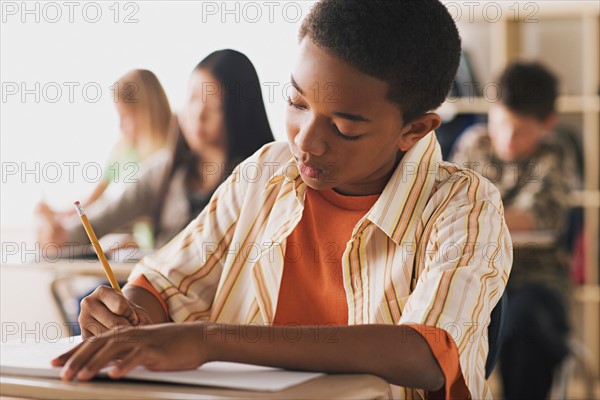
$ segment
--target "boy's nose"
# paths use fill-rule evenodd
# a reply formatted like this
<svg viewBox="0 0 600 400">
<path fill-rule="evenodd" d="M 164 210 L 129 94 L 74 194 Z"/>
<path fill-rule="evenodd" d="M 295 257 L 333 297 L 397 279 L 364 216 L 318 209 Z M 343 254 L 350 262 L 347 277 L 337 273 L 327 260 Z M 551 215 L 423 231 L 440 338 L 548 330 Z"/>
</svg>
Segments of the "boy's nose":
<svg viewBox="0 0 600 400">
<path fill-rule="evenodd" d="M 326 151 L 326 145 L 321 135 L 319 134 L 318 129 L 316 129 L 314 121 L 307 126 L 302 128 L 296 136 L 295 135 L 294 141 L 297 146 L 303 153 L 307 153 L 311 154 L 315 156 L 319 156 L 323 155 Z"/>
</svg>

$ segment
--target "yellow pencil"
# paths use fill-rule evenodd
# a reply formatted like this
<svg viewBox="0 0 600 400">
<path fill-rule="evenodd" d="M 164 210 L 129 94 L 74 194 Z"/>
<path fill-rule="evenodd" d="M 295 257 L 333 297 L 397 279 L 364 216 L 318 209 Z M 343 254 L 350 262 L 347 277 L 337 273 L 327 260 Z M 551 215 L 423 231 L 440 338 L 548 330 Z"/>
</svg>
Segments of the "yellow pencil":
<svg viewBox="0 0 600 400">
<path fill-rule="evenodd" d="M 83 209 L 79 201 L 76 201 L 74 204 L 76 208 L 78 214 L 81 220 L 85 230 L 96 253 L 104 268 L 107 277 L 113 289 L 122 294 L 122 292 L 117 280 L 109 264 L 93 230 L 88 218 Z"/>
</svg>

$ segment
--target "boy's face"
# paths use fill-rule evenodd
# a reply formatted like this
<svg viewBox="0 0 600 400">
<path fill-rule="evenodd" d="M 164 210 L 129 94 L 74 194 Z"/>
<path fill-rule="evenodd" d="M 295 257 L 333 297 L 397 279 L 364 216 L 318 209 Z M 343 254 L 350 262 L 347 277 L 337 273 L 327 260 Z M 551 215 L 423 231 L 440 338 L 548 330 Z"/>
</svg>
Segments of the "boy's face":
<svg viewBox="0 0 600 400">
<path fill-rule="evenodd" d="M 439 115 L 427 114 L 405 126 L 399 106 L 387 100 L 388 84 L 364 73 L 334 57 L 305 37 L 300 46 L 300 54 L 292 75 L 292 85 L 286 121 L 289 144 L 297 163 L 303 180 L 308 186 L 318 190 L 334 188 L 341 193 L 351 195 L 363 195 L 381 193 L 393 172 L 399 158 L 399 150 L 406 151 L 423 136 L 439 125 Z"/>
<path fill-rule="evenodd" d="M 491 107 L 489 114 L 488 129 L 493 148 L 497 156 L 504 161 L 523 161 L 530 157 L 537 149 L 541 141 L 551 130 L 554 124 L 555 117 L 550 117 L 545 121 L 540 121 L 533 117 L 520 115 L 512 111 L 500 104 Z"/>
</svg>

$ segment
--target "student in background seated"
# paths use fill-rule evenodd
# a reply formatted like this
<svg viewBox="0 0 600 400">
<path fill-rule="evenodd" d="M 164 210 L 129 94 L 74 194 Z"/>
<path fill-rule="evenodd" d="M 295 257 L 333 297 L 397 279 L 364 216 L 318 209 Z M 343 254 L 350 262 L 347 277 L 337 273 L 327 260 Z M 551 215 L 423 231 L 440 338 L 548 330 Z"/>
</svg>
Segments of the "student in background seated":
<svg viewBox="0 0 600 400">
<path fill-rule="evenodd" d="M 112 183 L 122 183 L 124 178 L 132 173 L 131 164 L 140 164 L 166 146 L 172 115 L 169 103 L 164 90 L 155 74 L 148 70 L 136 69 L 130 71 L 118 80 L 112 88 L 116 109 L 118 113 L 121 138 L 114 147 L 104 168 L 102 178 L 91 194 L 82 204 L 87 208 L 101 197 Z M 72 206 L 62 214 L 66 216 L 76 214 Z"/>
<path fill-rule="evenodd" d="M 86 211 L 98 238 L 137 218 L 144 216 L 151 218 L 155 245 L 162 246 L 198 215 L 207 203 L 215 189 L 235 166 L 265 144 L 274 140 L 268 121 L 257 74 L 250 60 L 243 54 L 233 50 L 221 50 L 211 54 L 198 64 L 191 74 L 186 101 L 178 121 L 171 133 L 169 150 L 161 151 L 148 161 L 134 183 L 128 183 L 120 196 L 98 207 L 91 207 Z M 53 242 L 60 244 L 73 243 L 85 244 L 89 242 L 81 222 L 76 217 L 65 223 L 50 220 L 39 230 L 39 239 L 42 243 Z"/>
<path fill-rule="evenodd" d="M 555 104 L 557 93 L 557 80 L 545 67 L 537 63 L 516 63 L 507 67 L 499 79 L 500 101 L 490 108 L 488 124 L 473 127 L 464 133 L 457 143 L 451 160 L 462 166 L 472 168 L 494 183 L 500 191 L 504 204 L 506 222 L 511 232 L 544 230 L 553 232 L 557 239 L 562 236 L 569 208 L 568 197 L 577 180 L 575 155 L 552 141 L 552 134 L 557 118 Z M 500 356 L 504 393 L 507 399 L 545 399 L 550 388 L 554 369 L 567 354 L 566 339 L 568 328 L 566 311 L 569 276 L 566 260 L 559 243 L 547 248 L 530 243 L 515 245 L 514 263 L 507 289 L 509 306 L 507 327 Z"/>
<path fill-rule="evenodd" d="M 81 203 L 87 207 L 93 204 L 100 199 L 108 200 L 117 196 L 125 187 L 125 181 L 134 179 L 133 174 L 138 171 L 140 166 L 158 151 L 165 147 L 172 117 L 172 113 L 167 97 L 163 88 L 155 74 L 148 70 L 136 69 L 130 71 L 118 80 L 112 88 L 115 106 L 119 116 L 119 125 L 121 133 L 121 138 L 113 148 L 104 168 L 102 178 L 88 197 Z M 36 211 L 46 224 L 45 228 L 63 222 L 77 214 L 72 206 L 61 212 L 55 212 L 43 201 L 37 205 Z M 147 231 L 145 222 L 138 222 L 134 228 L 141 232 Z"/>
<path fill-rule="evenodd" d="M 170 106 L 165 92 L 155 74 L 147 70 L 132 70 L 120 79 L 113 88 L 113 92 L 119 117 L 122 137 L 112 151 L 104 170 L 103 178 L 89 198 L 81 204 L 89 206 L 104 193 L 107 187 L 113 182 L 120 182 L 131 173 L 131 168 L 127 169 L 127 163 L 137 163 L 141 164 L 157 152 L 166 146 L 172 115 Z M 74 211 L 73 206 L 68 209 Z"/>
<path fill-rule="evenodd" d="M 445 100 L 460 59 L 460 37 L 451 15 L 438 0 L 401 1 L 325 0 L 316 4 L 301 26 L 299 57 L 292 73 L 287 121 L 288 143 L 269 143 L 247 160 L 220 186 L 203 212 L 163 249 L 139 262 L 122 294 L 103 286 L 83 300 L 80 321 L 85 338 L 94 337 L 53 362 L 64 366 L 63 379 L 90 379 L 103 365 L 117 358 L 123 361 L 109 374 L 118 378 L 136 364 L 156 370 L 195 368 L 208 360 L 233 361 L 302 370 L 377 374 L 392 384 L 395 398 L 490 398 L 484 370 L 488 350 L 487 331 L 491 312 L 503 293 L 512 262 L 511 245 L 499 193 L 486 179 L 444 161 L 433 130 L 440 125 L 440 116 L 431 112 Z M 108 329 L 116 327 L 133 340 L 120 340 Z"/>
</svg>

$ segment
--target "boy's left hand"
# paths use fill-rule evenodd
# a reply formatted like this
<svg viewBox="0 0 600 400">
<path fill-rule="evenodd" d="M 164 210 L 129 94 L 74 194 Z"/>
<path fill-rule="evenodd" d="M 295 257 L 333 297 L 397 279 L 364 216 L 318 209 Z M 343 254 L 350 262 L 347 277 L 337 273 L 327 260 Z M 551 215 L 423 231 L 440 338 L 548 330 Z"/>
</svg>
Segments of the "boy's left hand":
<svg viewBox="0 0 600 400">
<path fill-rule="evenodd" d="M 190 324 L 178 324 L 170 323 L 150 326 L 120 327 L 84 341 L 72 349 L 52 360 L 52 366 L 63 366 L 61 373 L 61 379 L 69 381 L 75 378 L 81 381 L 86 381 L 92 378 L 102 369 L 114 363 L 115 365 L 108 373 L 109 377 L 117 379 L 123 377 L 136 366 L 143 366 L 149 370 L 159 371 L 194 369 L 208 361 L 208 348 L 199 330 L 203 328 L 196 323 Z"/>
</svg>

